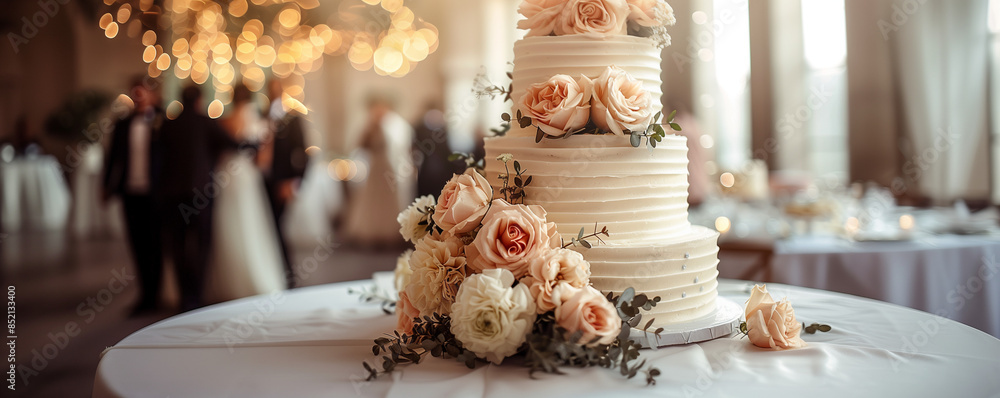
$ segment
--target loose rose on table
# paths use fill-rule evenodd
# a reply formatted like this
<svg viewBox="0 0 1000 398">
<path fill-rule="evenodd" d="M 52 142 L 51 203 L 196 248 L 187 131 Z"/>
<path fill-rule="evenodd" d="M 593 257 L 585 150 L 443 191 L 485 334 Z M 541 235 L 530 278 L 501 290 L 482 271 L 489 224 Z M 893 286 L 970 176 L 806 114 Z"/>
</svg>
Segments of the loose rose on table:
<svg viewBox="0 0 1000 398">
<path fill-rule="evenodd" d="M 489 206 L 493 190 L 488 181 L 473 168 L 469 168 L 463 174 L 457 175 L 447 182 L 440 195 L 434 210 L 433 219 L 437 226 L 450 234 L 455 235 L 469 232 L 478 226 Z"/>
<path fill-rule="evenodd" d="M 546 212 L 542 207 L 536 205 L 510 204 L 498 199 L 492 202 L 490 210 L 482 220 L 482 226 L 474 240 L 466 249 L 469 269 L 475 272 L 499 268 L 511 271 L 517 280 L 526 274 L 531 260 L 546 253 L 559 243 L 560 239 L 557 234 L 555 223 L 550 223 L 545 220 Z"/>
<path fill-rule="evenodd" d="M 555 26 L 555 33 L 559 35 L 582 34 L 603 36 L 609 34 L 625 34 L 629 8 L 626 0 L 568 0 L 565 5 L 560 19 Z"/>
<path fill-rule="evenodd" d="M 603 130 L 613 132 L 618 135 L 623 135 L 625 131 L 645 131 L 653 119 L 652 106 L 652 101 L 648 91 L 644 89 L 642 83 L 617 66 L 609 66 L 599 77 L 594 80 L 593 98 L 591 110 L 591 119 L 597 127 Z"/>
<path fill-rule="evenodd" d="M 590 119 L 591 100 L 593 85 L 591 80 L 584 75 L 575 80 L 569 76 L 560 74 L 552 77 L 547 81 L 531 85 L 520 99 L 519 107 L 523 115 L 532 118 L 536 126 L 549 136 L 560 137 L 585 127 Z"/>
<path fill-rule="evenodd" d="M 507 357 L 516 353 L 531 330 L 536 315 L 534 303 L 526 286 L 522 284 L 511 287 L 514 282 L 514 275 L 506 269 L 488 269 L 479 274 L 470 276 L 461 286 L 451 315 L 452 321 L 451 329 L 456 338 L 469 350 L 492 363 L 499 364 Z"/>
<path fill-rule="evenodd" d="M 747 334 L 751 342 L 758 347 L 776 349 L 776 350 L 798 348 L 807 345 L 799 336 L 802 329 L 802 324 L 796 320 L 791 304 L 786 298 L 776 303 L 763 285 L 755 285 L 746 304 L 745 310 Z"/>
</svg>

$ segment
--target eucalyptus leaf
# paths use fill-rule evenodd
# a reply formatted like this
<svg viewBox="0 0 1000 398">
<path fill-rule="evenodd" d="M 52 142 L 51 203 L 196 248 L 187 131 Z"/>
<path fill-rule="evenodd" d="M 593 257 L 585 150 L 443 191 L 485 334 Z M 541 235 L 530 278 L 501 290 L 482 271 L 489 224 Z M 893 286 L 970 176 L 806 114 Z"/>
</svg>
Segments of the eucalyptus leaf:
<svg viewBox="0 0 1000 398">
<path fill-rule="evenodd" d="M 641 143 L 641 138 L 642 137 L 637 134 L 632 134 L 630 137 L 630 142 L 633 147 L 638 147 Z"/>
</svg>

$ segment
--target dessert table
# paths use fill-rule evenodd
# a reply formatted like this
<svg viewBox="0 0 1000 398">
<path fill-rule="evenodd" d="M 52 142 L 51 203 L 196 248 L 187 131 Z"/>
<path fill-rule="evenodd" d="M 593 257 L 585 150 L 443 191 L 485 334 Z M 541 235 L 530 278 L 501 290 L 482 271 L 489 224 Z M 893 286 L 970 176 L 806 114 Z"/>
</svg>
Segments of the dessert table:
<svg viewBox="0 0 1000 398">
<path fill-rule="evenodd" d="M 907 241 L 851 242 L 833 237 L 800 237 L 776 241 L 770 263 L 770 281 L 840 292 L 885 301 L 928 312 L 967 324 L 1000 338 L 1000 237 L 988 235 L 924 235 Z"/>
<path fill-rule="evenodd" d="M 566 375 L 537 375 L 533 381 L 517 360 L 508 359 L 503 366 L 481 365 L 472 371 L 456 361 L 429 357 L 420 364 L 401 367 L 395 373 L 372 382 L 365 381 L 362 360 L 372 360 L 371 340 L 393 328 L 396 316 L 384 315 L 378 304 L 364 303 L 347 291 L 371 285 L 372 281 L 357 281 L 304 288 L 228 302 L 175 316 L 140 330 L 104 352 L 95 377 L 93 397 L 173 396 L 252 397 L 294 396 L 299 397 L 361 396 L 397 397 L 617 396 L 833 396 L 998 396 L 1000 389 L 1000 340 L 965 325 L 927 313 L 881 302 L 837 293 L 775 284 L 767 286 L 776 299 L 788 295 L 800 321 L 831 324 L 832 332 L 803 335 L 809 346 L 791 351 L 770 351 L 754 347 L 746 340 L 733 335 L 706 342 L 643 351 L 641 355 L 663 372 L 656 386 L 647 387 L 640 377 L 627 381 L 614 370 L 599 368 L 566 368 Z M 748 298 L 750 285 L 743 281 L 721 280 L 719 294 L 740 304 Z"/>
</svg>

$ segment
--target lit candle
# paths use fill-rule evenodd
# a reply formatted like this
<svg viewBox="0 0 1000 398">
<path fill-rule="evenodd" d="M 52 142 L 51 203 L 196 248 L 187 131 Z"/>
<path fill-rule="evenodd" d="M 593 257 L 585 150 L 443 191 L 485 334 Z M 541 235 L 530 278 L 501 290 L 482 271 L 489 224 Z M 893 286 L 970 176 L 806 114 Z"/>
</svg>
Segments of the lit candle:
<svg viewBox="0 0 1000 398">
<path fill-rule="evenodd" d="M 915 224 L 914 216 L 907 214 L 903 214 L 905 215 L 900 216 L 899 221 L 900 228 L 905 231 L 909 231 L 912 230 Z"/>
</svg>

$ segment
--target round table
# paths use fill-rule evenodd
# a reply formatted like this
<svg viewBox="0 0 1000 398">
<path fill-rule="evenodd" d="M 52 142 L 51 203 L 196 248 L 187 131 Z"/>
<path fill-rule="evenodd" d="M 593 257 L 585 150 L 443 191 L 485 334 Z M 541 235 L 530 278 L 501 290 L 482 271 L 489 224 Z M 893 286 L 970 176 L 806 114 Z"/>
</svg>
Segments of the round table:
<svg viewBox="0 0 1000 398">
<path fill-rule="evenodd" d="M 305 288 L 233 301 L 176 316 L 138 331 L 104 353 L 95 376 L 94 397 L 170 396 L 175 397 L 293 397 L 372 396 L 386 397 L 635 396 L 843 396 L 994 396 L 1000 393 L 1000 340 L 960 323 L 896 305 L 831 292 L 774 284 L 768 286 L 774 298 L 789 297 L 800 321 L 832 324 L 832 332 L 803 335 L 809 346 L 790 351 L 771 351 L 753 347 L 747 340 L 732 336 L 701 343 L 643 351 L 641 356 L 662 371 L 656 386 L 647 387 L 642 379 L 625 380 L 612 368 L 566 368 L 566 375 L 537 375 L 538 380 L 529 379 L 527 369 L 508 359 L 503 366 L 481 365 L 472 371 L 456 361 L 429 357 L 420 364 L 406 366 L 373 382 L 364 381 L 363 360 L 373 360 L 370 341 L 393 328 L 396 316 L 384 315 L 377 304 L 361 302 L 347 290 L 369 286 L 372 281 L 358 281 Z M 741 304 L 749 297 L 747 282 L 721 279 L 719 294 Z"/>
<path fill-rule="evenodd" d="M 928 312 L 967 324 L 1000 338 L 1000 237 L 989 235 L 928 235 L 905 241 L 867 242 L 851 242 L 833 237 L 801 237 L 776 242 L 770 264 L 770 280 L 781 283 L 834 291 L 885 301 Z"/>
</svg>

